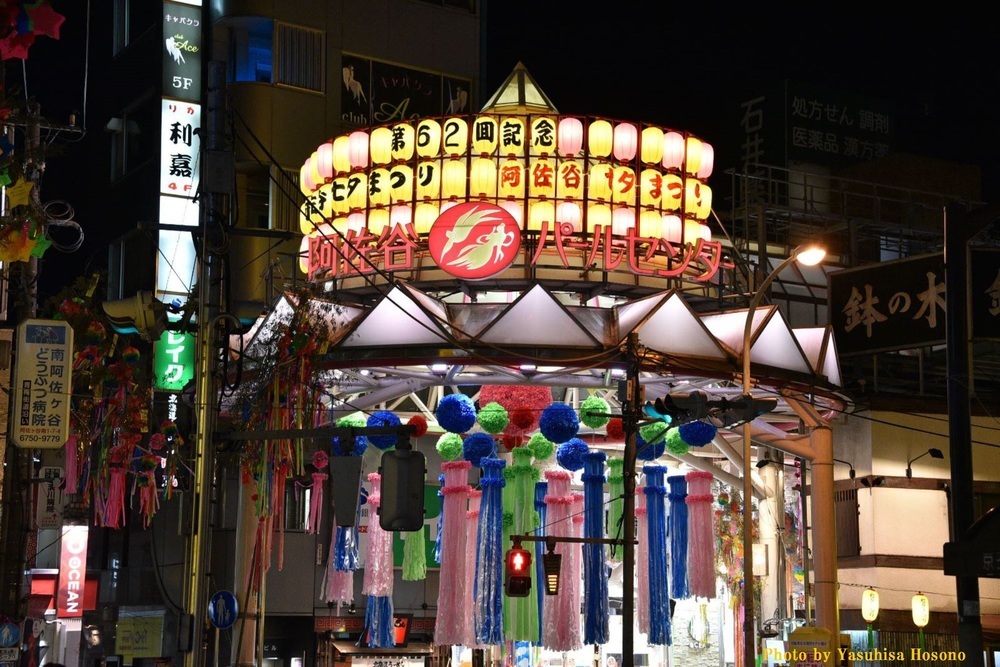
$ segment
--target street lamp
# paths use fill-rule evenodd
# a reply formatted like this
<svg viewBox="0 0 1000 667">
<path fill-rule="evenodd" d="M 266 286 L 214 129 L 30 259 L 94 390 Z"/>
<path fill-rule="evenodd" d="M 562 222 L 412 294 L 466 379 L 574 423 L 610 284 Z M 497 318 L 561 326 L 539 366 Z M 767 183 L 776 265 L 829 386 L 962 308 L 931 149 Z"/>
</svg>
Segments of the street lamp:
<svg viewBox="0 0 1000 667">
<path fill-rule="evenodd" d="M 755 666 L 753 591 L 753 561 L 749 556 L 748 551 L 753 542 L 752 535 L 752 501 L 751 458 L 752 454 L 751 429 L 751 421 L 747 421 L 743 426 L 743 526 L 742 530 L 743 546 L 743 599 L 744 609 L 743 636 L 744 642 L 744 664 L 748 667 Z M 825 257 L 826 251 L 817 245 L 807 244 L 798 247 L 765 278 L 758 287 L 748 306 L 743 338 L 742 363 L 742 394 L 748 400 L 751 396 L 750 350 L 754 313 L 766 293 L 767 289 L 782 271 L 795 262 L 808 266 L 816 265 Z"/>
</svg>

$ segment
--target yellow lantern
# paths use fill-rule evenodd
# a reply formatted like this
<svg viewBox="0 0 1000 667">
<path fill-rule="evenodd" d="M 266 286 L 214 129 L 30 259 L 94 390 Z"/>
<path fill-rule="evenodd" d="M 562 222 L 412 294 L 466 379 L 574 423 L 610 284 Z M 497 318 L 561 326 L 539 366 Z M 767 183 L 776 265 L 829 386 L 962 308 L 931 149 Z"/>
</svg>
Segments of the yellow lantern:
<svg viewBox="0 0 1000 667">
<path fill-rule="evenodd" d="M 614 180 L 614 169 L 610 164 L 604 163 L 598 163 L 591 167 L 588 180 L 588 199 L 599 201 L 610 201 L 612 197 L 612 187 Z"/>
<path fill-rule="evenodd" d="M 614 209 L 612 216 L 612 233 L 617 236 L 624 236 L 628 234 L 630 230 L 634 229 L 636 223 L 635 210 L 630 207 L 619 207 Z"/>
<path fill-rule="evenodd" d="M 317 190 L 317 198 L 319 202 L 319 221 L 322 222 L 333 216 L 332 199 L 332 183 L 323 183 Z"/>
<path fill-rule="evenodd" d="M 499 201 L 499 206 L 509 213 L 515 220 L 519 227 L 523 225 L 524 220 L 522 204 L 518 201 L 510 200 L 505 200 L 500 202 Z"/>
<path fill-rule="evenodd" d="M 645 209 L 640 212 L 639 219 L 638 234 L 644 237 L 656 237 L 660 234 L 661 216 L 658 210 L 649 209 Z"/>
<path fill-rule="evenodd" d="M 497 166 L 493 159 L 483 158 L 478 158 L 473 160 L 470 169 L 470 196 L 475 197 L 496 197 L 497 189 Z"/>
<path fill-rule="evenodd" d="M 392 159 L 392 145 L 393 135 L 392 130 L 386 127 L 380 127 L 372 130 L 370 137 L 370 149 L 371 160 L 373 164 L 388 164 Z"/>
<path fill-rule="evenodd" d="M 685 219 L 683 226 L 683 244 L 690 245 L 696 244 L 699 239 L 702 238 L 702 226 L 699 221 L 692 219 Z"/>
<path fill-rule="evenodd" d="M 324 182 L 331 183 L 333 176 L 333 142 L 329 141 L 320 145 L 317 152 L 319 163 L 319 173 Z"/>
<path fill-rule="evenodd" d="M 383 206 L 390 204 L 391 179 L 389 170 L 385 168 L 377 168 L 370 171 L 368 189 L 369 203 L 374 206 Z"/>
<path fill-rule="evenodd" d="M 683 164 L 684 158 L 685 141 L 683 135 L 677 132 L 670 131 L 664 134 L 664 142 L 662 164 L 663 167 L 669 169 L 680 169 Z"/>
<path fill-rule="evenodd" d="M 582 231 L 582 213 L 579 205 L 572 202 L 561 202 L 556 208 L 556 222 L 560 225 L 569 225 L 573 233 L 577 233 Z"/>
<path fill-rule="evenodd" d="M 663 197 L 663 175 L 658 171 L 654 169 L 644 169 L 640 175 L 640 202 L 643 206 L 660 208 Z"/>
<path fill-rule="evenodd" d="M 535 116 L 531 122 L 531 155 L 547 156 L 555 153 L 557 142 L 557 129 L 554 116 Z"/>
<path fill-rule="evenodd" d="M 381 234 L 385 228 L 390 226 L 390 210 L 383 208 L 377 208 L 369 211 L 367 218 L 368 229 L 377 236 Z"/>
<path fill-rule="evenodd" d="M 926 595 L 919 592 L 913 596 L 911 605 L 913 622 L 919 628 L 923 628 L 929 623 L 929 601 Z"/>
<path fill-rule="evenodd" d="M 620 123 L 614 127 L 613 136 L 613 149 L 615 158 L 620 161 L 631 161 L 636 157 L 638 134 L 636 126 L 630 123 Z"/>
<path fill-rule="evenodd" d="M 612 200 L 616 203 L 621 203 L 634 204 L 636 199 L 636 179 L 635 172 L 629 167 L 619 166 L 614 168 L 613 173 L 613 187 Z"/>
<path fill-rule="evenodd" d="M 603 120 L 597 120 L 590 123 L 588 130 L 588 152 L 593 157 L 604 158 L 608 157 L 611 153 L 613 145 L 613 128 L 610 122 Z"/>
<path fill-rule="evenodd" d="M 468 149 L 468 125 L 464 118 L 458 117 L 450 117 L 444 123 L 442 131 L 443 154 L 447 156 L 458 156 L 465 155 Z"/>
<path fill-rule="evenodd" d="M 394 125 L 392 129 L 391 157 L 394 161 L 407 161 L 413 158 L 415 147 L 415 131 L 412 125 L 405 123 Z"/>
<path fill-rule="evenodd" d="M 554 198 L 556 190 L 556 164 L 555 160 L 543 157 L 531 159 L 528 170 L 529 192 L 529 197 L 539 197 Z"/>
<path fill-rule="evenodd" d="M 441 166 L 439 162 L 435 160 L 419 162 L 417 166 L 416 181 L 417 198 L 425 200 L 430 199 L 439 199 L 441 191 Z"/>
<path fill-rule="evenodd" d="M 348 158 L 351 167 L 355 169 L 365 169 L 368 165 L 368 159 L 369 155 L 368 151 L 369 137 L 366 131 L 354 131 L 349 136 Z"/>
<path fill-rule="evenodd" d="M 362 172 L 352 174 L 346 178 L 347 184 L 347 204 L 350 209 L 360 209 L 365 207 L 367 203 L 368 189 L 368 175 Z"/>
<path fill-rule="evenodd" d="M 573 199 L 578 200 L 583 198 L 584 188 L 584 182 L 582 162 L 570 159 L 561 159 L 556 162 L 557 174 L 557 181 L 556 196 L 562 199 Z"/>
<path fill-rule="evenodd" d="M 877 591 L 869 587 L 862 593 L 861 608 L 862 617 L 869 624 L 874 622 L 877 618 L 879 611 L 879 595 Z"/>
<path fill-rule="evenodd" d="M 473 153 L 479 155 L 491 155 L 495 152 L 498 145 L 498 138 L 499 124 L 497 118 L 492 116 L 480 116 L 475 119 L 473 126 L 472 141 Z"/>
<path fill-rule="evenodd" d="M 413 213 L 409 206 L 401 204 L 392 206 L 390 210 L 390 218 L 389 223 L 391 228 L 394 228 L 398 226 L 405 226 L 409 224 L 413 221 Z"/>
<path fill-rule="evenodd" d="M 685 183 L 685 189 L 684 212 L 689 215 L 693 215 L 700 220 L 704 220 L 708 218 L 711 210 L 712 198 L 712 191 L 709 186 L 693 178 L 688 178 Z"/>
<path fill-rule="evenodd" d="M 660 237 L 670 243 L 681 244 L 683 240 L 683 224 L 679 215 L 663 215 L 661 218 Z"/>
<path fill-rule="evenodd" d="M 703 142 L 701 148 L 701 163 L 696 175 L 698 178 L 703 180 L 708 178 L 712 173 L 714 166 L 714 147 L 710 144 Z"/>
<path fill-rule="evenodd" d="M 421 235 L 425 235 L 429 232 L 431 227 L 438 217 L 439 213 L 439 209 L 437 203 L 422 203 L 417 205 L 414 214 L 414 230 Z"/>
<path fill-rule="evenodd" d="M 640 149 L 640 157 L 642 162 L 648 164 L 657 164 L 661 162 L 663 154 L 663 132 L 660 128 L 651 126 L 644 129 L 641 134 Z"/>
<path fill-rule="evenodd" d="M 518 117 L 507 117 L 502 120 L 500 124 L 499 145 L 499 154 L 503 156 L 522 156 L 525 154 L 526 134 L 524 120 Z"/>
<path fill-rule="evenodd" d="M 422 158 L 429 158 L 438 157 L 441 145 L 441 137 L 442 133 L 440 124 L 436 121 L 431 119 L 424 119 L 419 122 L 417 126 L 416 137 L 416 151 L 418 156 Z"/>
<path fill-rule="evenodd" d="M 603 229 L 611 226 L 612 222 L 611 206 L 596 203 L 589 206 L 587 212 L 587 227 L 591 233 L 597 233 L 600 226 Z"/>
<path fill-rule="evenodd" d="M 457 158 L 453 158 L 444 161 L 442 167 L 442 199 L 450 199 L 465 198 L 467 190 L 467 164 L 465 159 Z"/>
<path fill-rule="evenodd" d="M 393 166 L 389 173 L 390 199 L 393 203 L 398 202 L 409 202 L 413 199 L 414 187 L 413 171 L 411 167 L 404 164 Z"/>
<path fill-rule="evenodd" d="M 335 174 L 342 174 L 350 171 L 351 168 L 349 156 L 350 140 L 347 135 L 342 135 L 335 138 L 333 142 L 333 166 Z"/>
<path fill-rule="evenodd" d="M 685 171 L 689 174 L 697 174 L 700 168 L 702 159 L 702 142 L 697 138 L 689 136 L 686 141 L 685 164 Z"/>
<path fill-rule="evenodd" d="M 579 153 L 582 149 L 583 141 L 583 125 L 580 119 L 572 117 L 564 117 L 559 122 L 557 134 L 558 150 L 560 155 L 568 157 L 572 157 Z"/>
<path fill-rule="evenodd" d="M 332 208 L 333 214 L 341 214 L 345 215 L 349 212 L 348 195 L 348 177 L 340 177 L 333 180 L 331 191 Z"/>
<path fill-rule="evenodd" d="M 665 174 L 663 179 L 664 185 L 664 189 L 661 207 L 663 211 L 675 211 L 679 210 L 683 201 L 684 193 L 684 183 L 681 177 L 676 174 Z"/>
<path fill-rule="evenodd" d="M 554 204 L 550 201 L 541 200 L 543 201 L 533 201 L 530 205 L 528 223 L 528 230 L 540 231 L 545 224 L 550 231 L 554 228 L 555 216 L 555 209 Z"/>
<path fill-rule="evenodd" d="M 500 163 L 498 172 L 499 196 L 503 198 L 523 198 L 525 194 L 525 184 L 526 178 L 524 165 L 522 161 L 514 159 L 507 159 Z"/>
</svg>

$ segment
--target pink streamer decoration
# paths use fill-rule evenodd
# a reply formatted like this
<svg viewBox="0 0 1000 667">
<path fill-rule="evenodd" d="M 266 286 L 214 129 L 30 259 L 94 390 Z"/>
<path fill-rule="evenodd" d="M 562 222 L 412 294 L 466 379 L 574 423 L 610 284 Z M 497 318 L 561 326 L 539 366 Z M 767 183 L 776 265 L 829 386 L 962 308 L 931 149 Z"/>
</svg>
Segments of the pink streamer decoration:
<svg viewBox="0 0 1000 667">
<path fill-rule="evenodd" d="M 553 596 L 545 595 L 543 599 L 542 646 L 555 651 L 571 651 L 582 647 L 579 601 L 574 610 L 572 589 L 579 587 L 579 569 L 573 570 L 574 551 L 579 555 L 580 545 L 557 541 L 555 551 L 562 556 L 559 595 Z M 544 473 L 549 488 L 544 500 L 546 507 L 546 534 L 557 538 L 573 536 L 574 531 L 572 515 L 574 498 L 571 492 L 571 474 L 563 470 L 549 470 Z"/>
<path fill-rule="evenodd" d="M 155 514 L 159 506 L 154 471 L 148 471 L 141 474 L 145 477 L 144 483 L 140 485 L 140 510 L 143 517 L 143 528 L 148 529 Z"/>
<path fill-rule="evenodd" d="M 688 494 L 686 501 L 688 508 L 688 577 L 691 595 L 713 599 L 716 594 L 715 549 L 715 537 L 713 522 L 711 483 L 714 478 L 711 473 L 702 471 L 687 472 Z"/>
<path fill-rule="evenodd" d="M 310 500 L 310 508 L 306 533 L 309 534 L 318 534 L 321 528 L 322 522 L 323 492 L 324 484 L 329 475 L 319 472 L 315 472 L 311 474 L 313 482 Z M 337 533 L 334 527 L 333 534 Z"/>
<path fill-rule="evenodd" d="M 650 600 L 648 546 L 649 542 L 648 533 L 648 519 L 645 494 L 641 486 L 637 486 L 635 490 L 636 497 L 635 506 L 635 511 L 637 518 L 637 543 L 635 561 L 638 579 L 636 588 L 638 625 L 640 632 L 648 635 L 650 631 Z"/>
<path fill-rule="evenodd" d="M 482 491 L 477 489 L 470 489 L 468 496 L 469 509 L 466 514 L 467 518 L 467 548 L 465 552 L 466 557 L 465 566 L 465 601 L 466 609 L 475 610 L 475 587 L 477 550 L 475 546 L 478 539 L 478 529 Z M 475 631 L 474 615 L 470 613 L 465 614 L 467 635 L 461 644 L 471 647 L 477 646 Z"/>
<path fill-rule="evenodd" d="M 460 645 L 468 639 L 470 618 L 468 597 L 466 593 L 467 500 L 471 487 L 467 484 L 468 472 L 472 465 L 468 460 L 444 462 L 441 467 L 445 477 L 442 493 L 444 498 L 444 518 L 442 528 L 442 548 L 440 568 L 435 641 L 437 645 Z"/>
<path fill-rule="evenodd" d="M 570 600 L 570 609 L 575 610 L 575 617 L 576 621 L 573 625 L 573 631 L 580 634 L 582 643 L 582 632 L 580 626 L 582 615 L 580 611 L 582 607 L 582 567 L 583 563 L 582 544 L 571 544 L 567 550 L 570 556 L 570 566 L 567 572 L 570 585 L 567 590 Z M 573 493 L 571 509 L 572 536 L 579 538 L 583 537 L 584 518 L 584 493 Z"/>
<path fill-rule="evenodd" d="M 68 494 L 75 494 L 78 490 L 78 441 L 76 435 L 70 435 L 65 444 L 66 478 L 64 491 Z"/>
<path fill-rule="evenodd" d="M 354 591 L 354 570 L 342 571 L 336 569 L 336 563 L 335 554 L 337 534 L 336 527 L 331 530 L 331 537 L 328 555 L 328 559 L 323 590 L 320 599 L 325 602 L 336 604 L 338 613 L 341 604 L 353 601 Z"/>
<path fill-rule="evenodd" d="M 116 465 L 111 467 L 110 474 L 110 482 L 104 509 L 103 526 L 111 528 L 125 527 L 126 519 L 124 503 L 126 485 L 126 469 L 122 466 Z"/>
<path fill-rule="evenodd" d="M 391 597 L 393 590 L 393 568 L 392 533 L 384 530 L 379 524 L 377 513 L 381 500 L 380 492 L 381 484 L 381 476 L 377 473 L 370 473 L 367 478 L 371 486 L 368 498 L 369 511 L 368 524 L 368 541 L 362 592 L 363 594 L 377 597 Z"/>
</svg>

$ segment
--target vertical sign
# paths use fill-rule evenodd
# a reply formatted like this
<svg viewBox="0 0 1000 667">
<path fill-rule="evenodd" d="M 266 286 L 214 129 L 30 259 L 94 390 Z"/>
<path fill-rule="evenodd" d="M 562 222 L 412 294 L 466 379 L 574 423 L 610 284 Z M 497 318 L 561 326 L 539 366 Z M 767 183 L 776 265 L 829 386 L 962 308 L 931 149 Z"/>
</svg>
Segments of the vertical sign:
<svg viewBox="0 0 1000 667">
<path fill-rule="evenodd" d="M 200 146 L 201 104 L 163 99 L 161 109 L 160 178 L 160 193 L 185 197 L 194 197 L 197 189 L 200 167 Z"/>
<path fill-rule="evenodd" d="M 73 331 L 66 321 L 31 319 L 19 325 L 14 393 L 14 414 L 11 436 L 16 445 L 23 448 L 57 449 L 63 446 L 69 435 L 70 390 L 72 383 Z"/>
<path fill-rule="evenodd" d="M 970 287 L 971 335 L 974 340 L 1000 340 L 1000 251 L 993 248 L 973 248 L 970 252 L 970 268 L 971 272 Z"/>
<path fill-rule="evenodd" d="M 167 331 L 161 339 L 154 343 L 154 389 L 158 390 L 178 392 L 182 391 L 187 383 L 193 379 L 195 358 L 195 339 L 191 333 Z"/>
<path fill-rule="evenodd" d="M 166 51 L 163 70 L 163 95 L 187 101 L 199 101 L 201 94 L 201 8 L 167 2 L 163 6 L 164 17 L 163 30 L 164 43 Z"/>
<path fill-rule="evenodd" d="M 36 505 L 36 528 L 41 530 L 46 529 L 57 529 L 62 526 L 63 510 L 64 510 L 63 501 L 62 480 L 66 476 L 62 467 L 42 467 L 39 472 L 39 477 L 47 481 L 36 485 L 38 495 Z"/>
<path fill-rule="evenodd" d="M 82 617 L 83 613 L 88 539 L 88 527 L 84 525 L 65 525 L 62 530 L 60 566 L 56 599 L 57 618 Z"/>
</svg>

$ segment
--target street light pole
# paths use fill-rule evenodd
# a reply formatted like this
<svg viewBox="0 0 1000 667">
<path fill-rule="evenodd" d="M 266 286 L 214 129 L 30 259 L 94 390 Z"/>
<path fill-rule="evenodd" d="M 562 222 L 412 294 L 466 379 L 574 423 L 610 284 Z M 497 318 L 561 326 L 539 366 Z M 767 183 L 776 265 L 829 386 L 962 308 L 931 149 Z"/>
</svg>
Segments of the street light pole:
<svg viewBox="0 0 1000 667">
<path fill-rule="evenodd" d="M 751 461 L 752 455 L 751 422 L 747 421 L 743 426 L 743 526 L 742 530 L 743 550 L 743 593 L 744 619 L 743 624 L 744 666 L 755 667 L 755 646 L 753 592 L 753 564 L 750 555 L 752 547 L 752 500 L 753 490 L 751 476 Z M 748 306 L 744 330 L 742 356 L 742 394 L 749 399 L 751 395 L 751 367 L 750 360 L 751 338 L 755 310 L 760 304 L 768 288 L 782 271 L 797 261 L 807 265 L 817 264 L 825 255 L 825 251 L 815 246 L 798 247 L 768 275 L 757 288 Z"/>
</svg>

